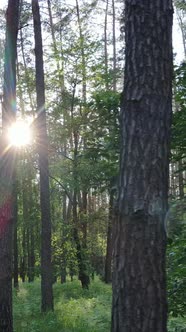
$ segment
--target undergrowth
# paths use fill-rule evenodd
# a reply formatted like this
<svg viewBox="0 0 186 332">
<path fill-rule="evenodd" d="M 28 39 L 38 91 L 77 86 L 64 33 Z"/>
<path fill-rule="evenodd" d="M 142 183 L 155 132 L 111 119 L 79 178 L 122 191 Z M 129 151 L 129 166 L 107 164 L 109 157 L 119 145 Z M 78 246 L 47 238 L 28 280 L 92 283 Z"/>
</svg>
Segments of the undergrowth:
<svg viewBox="0 0 186 332">
<path fill-rule="evenodd" d="M 14 292 L 14 328 L 15 332 L 108 332 L 110 329 L 111 293 L 111 287 L 98 280 L 92 282 L 89 290 L 84 290 L 82 289 L 78 280 L 61 285 L 57 283 L 54 287 L 55 311 L 43 315 L 40 311 L 40 281 L 38 280 L 33 283 L 20 284 L 19 290 Z"/>
<path fill-rule="evenodd" d="M 55 311 L 43 315 L 40 311 L 40 280 L 37 280 L 33 283 L 21 283 L 18 291 L 14 291 L 14 331 L 17 332 L 110 332 L 111 308 L 111 286 L 105 284 L 97 278 L 96 280 L 91 283 L 89 290 L 84 290 L 82 289 L 78 280 L 61 285 L 60 283 L 55 284 L 54 287 Z M 170 318 L 168 326 L 168 332 L 186 332 L 186 318 Z"/>
</svg>

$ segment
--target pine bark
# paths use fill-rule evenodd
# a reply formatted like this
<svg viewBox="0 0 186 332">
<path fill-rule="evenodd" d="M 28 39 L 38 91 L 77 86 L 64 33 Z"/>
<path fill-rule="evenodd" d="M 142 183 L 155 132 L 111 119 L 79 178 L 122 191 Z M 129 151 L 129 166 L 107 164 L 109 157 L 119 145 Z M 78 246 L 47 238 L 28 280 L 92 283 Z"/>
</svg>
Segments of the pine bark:
<svg viewBox="0 0 186 332">
<path fill-rule="evenodd" d="M 34 24 L 35 47 L 36 65 L 36 84 L 37 106 L 37 112 L 38 116 L 37 123 L 37 142 L 39 158 L 40 182 L 40 194 L 41 216 L 41 225 L 42 223 L 41 232 L 41 298 L 42 296 L 41 310 L 44 312 L 49 310 L 53 310 L 53 301 L 52 278 L 51 249 L 51 223 L 50 206 L 49 183 L 49 174 L 48 151 L 48 141 L 46 123 L 45 98 L 44 70 L 43 61 L 43 51 L 42 42 L 41 25 L 39 5 L 38 0 L 32 0 L 32 9 Z"/>
<path fill-rule="evenodd" d="M 13 236 L 14 214 L 14 203 L 13 186 L 15 178 L 14 165 L 14 157 L 13 149 L 9 147 L 9 143 L 7 139 L 7 129 L 15 119 L 16 109 L 16 69 L 17 47 L 17 37 L 19 17 L 19 0 L 9 0 L 6 15 L 6 31 L 5 54 L 4 77 L 2 112 L 2 121 L 3 131 L 0 144 L 0 332 L 13 332 L 12 303 L 12 248 Z"/>
<path fill-rule="evenodd" d="M 163 1 L 157 0 L 125 0 L 125 42 L 126 47 L 124 93 L 122 98 L 121 117 L 121 128 L 122 132 L 121 143 L 118 215 L 115 240 L 114 255 L 113 295 L 112 314 L 112 332 L 166 332 L 167 314 L 165 261 L 166 237 L 164 226 L 164 221 L 168 206 L 169 143 L 170 139 L 172 88 L 172 16 L 173 12 L 172 1 L 168 0 Z"/>
</svg>

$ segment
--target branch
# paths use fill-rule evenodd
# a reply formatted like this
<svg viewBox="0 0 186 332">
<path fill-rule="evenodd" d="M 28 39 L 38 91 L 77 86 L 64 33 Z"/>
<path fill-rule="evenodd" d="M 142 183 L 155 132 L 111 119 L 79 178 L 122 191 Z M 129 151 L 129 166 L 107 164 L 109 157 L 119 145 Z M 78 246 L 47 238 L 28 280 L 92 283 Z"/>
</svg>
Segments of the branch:
<svg viewBox="0 0 186 332">
<path fill-rule="evenodd" d="M 64 191 L 72 205 L 73 205 L 73 201 L 71 196 L 68 192 L 65 187 L 59 180 L 54 177 L 49 173 L 50 174 L 48 174 L 51 179 L 52 179 L 62 187 Z"/>
</svg>

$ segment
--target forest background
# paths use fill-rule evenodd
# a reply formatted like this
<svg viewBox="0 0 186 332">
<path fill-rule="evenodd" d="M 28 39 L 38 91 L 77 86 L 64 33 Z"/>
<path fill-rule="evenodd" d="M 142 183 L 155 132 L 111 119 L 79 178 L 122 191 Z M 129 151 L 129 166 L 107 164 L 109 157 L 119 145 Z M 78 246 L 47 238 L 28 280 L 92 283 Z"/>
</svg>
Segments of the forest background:
<svg viewBox="0 0 186 332">
<path fill-rule="evenodd" d="M 95 1 L 87 3 L 80 1 L 62 3 L 62 1 L 39 1 L 42 20 L 47 121 L 49 140 L 49 164 L 52 240 L 52 254 L 53 282 L 59 280 L 64 283 L 68 275 L 72 280 L 82 268 L 85 277 L 81 285 L 87 288 L 92 277 L 97 273 L 108 284 L 111 280 L 111 243 L 114 202 L 117 192 L 117 182 L 119 151 L 119 109 L 123 80 L 124 49 L 123 44 L 124 36 L 122 16 L 123 10 L 121 2 Z M 184 294 L 186 290 L 186 281 L 185 262 L 186 258 L 185 199 L 185 182 L 186 176 L 185 153 L 186 112 L 185 106 L 186 64 L 179 59 L 175 66 L 174 107 L 172 145 L 172 156 L 170 166 L 170 208 L 167 221 L 169 243 L 167 253 L 168 273 L 169 310 L 171 316 L 184 316 L 186 305 Z M 14 235 L 14 273 L 15 287 L 18 287 L 16 272 L 23 281 L 33 282 L 41 273 L 40 258 L 40 228 L 39 173 L 36 146 L 34 142 L 30 146 L 17 150 L 17 226 Z M 18 39 L 17 82 L 17 116 L 32 122 L 36 116 L 35 57 L 31 6 L 29 1 L 22 1 Z M 186 46 L 186 9 L 183 1 L 175 1 L 184 61 Z M 1 10 L 0 82 L 3 87 L 5 24 L 5 12 Z M 80 250 L 81 256 L 77 256 Z"/>
</svg>

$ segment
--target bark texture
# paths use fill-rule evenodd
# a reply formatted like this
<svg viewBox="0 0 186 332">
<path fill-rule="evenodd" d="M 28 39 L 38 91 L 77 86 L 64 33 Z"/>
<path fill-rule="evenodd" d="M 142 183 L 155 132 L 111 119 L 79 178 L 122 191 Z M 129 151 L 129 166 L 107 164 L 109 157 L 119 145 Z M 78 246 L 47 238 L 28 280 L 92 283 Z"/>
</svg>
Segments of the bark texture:
<svg viewBox="0 0 186 332">
<path fill-rule="evenodd" d="M 114 254 L 113 294 L 112 315 L 112 332 L 166 332 L 167 313 L 165 261 L 166 237 L 164 226 L 164 221 L 167 209 L 169 149 L 171 117 L 172 85 L 172 1 L 168 0 L 161 1 L 157 0 L 125 0 L 125 27 L 126 56 L 124 89 L 121 112 L 122 144 L 121 148 L 118 214 L 115 239 Z"/>
<path fill-rule="evenodd" d="M 45 100 L 44 68 L 43 65 L 43 52 L 42 41 L 41 26 L 39 6 L 38 0 L 32 0 L 32 9 L 34 24 L 35 45 L 36 65 L 36 82 L 37 104 L 38 117 L 37 126 L 37 130 L 38 138 L 37 138 L 39 158 L 40 180 L 40 193 L 41 215 L 41 222 L 42 226 L 41 235 L 41 295 L 42 299 L 41 308 L 44 312 L 49 310 L 53 310 L 53 302 L 52 279 L 51 249 L 51 226 L 50 205 L 49 184 L 48 145 L 48 141 L 46 123 Z"/>
<path fill-rule="evenodd" d="M 19 0 L 9 0 L 6 15 L 6 31 L 5 54 L 4 77 L 2 112 L 2 121 L 3 131 L 0 143 L 0 332 L 13 332 L 12 305 L 12 245 L 13 239 L 14 205 L 13 185 L 14 181 L 14 158 L 13 149 L 9 147 L 9 143 L 7 139 L 7 130 L 10 124 L 15 120 L 16 106 L 16 58 L 17 54 L 16 50 L 19 15 Z"/>
</svg>

